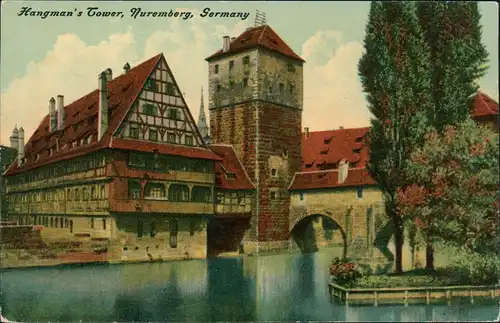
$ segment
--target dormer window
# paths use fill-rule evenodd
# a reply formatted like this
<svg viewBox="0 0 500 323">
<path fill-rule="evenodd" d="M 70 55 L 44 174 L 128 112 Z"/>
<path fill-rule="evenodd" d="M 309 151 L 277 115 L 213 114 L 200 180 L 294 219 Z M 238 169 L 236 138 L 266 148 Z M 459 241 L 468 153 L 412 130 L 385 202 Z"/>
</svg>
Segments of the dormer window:
<svg viewBox="0 0 500 323">
<path fill-rule="evenodd" d="M 72 144 L 72 148 L 78 147 L 77 146 L 77 141 L 73 141 Z"/>
<path fill-rule="evenodd" d="M 330 144 L 332 142 L 332 138 L 328 138 L 330 139 L 325 139 L 324 142 L 324 144 Z"/>
<path fill-rule="evenodd" d="M 36 154 L 35 159 L 36 162 L 39 158 L 39 154 Z"/>
<path fill-rule="evenodd" d="M 226 179 L 234 179 L 236 178 L 236 174 L 232 172 L 227 172 L 225 173 Z"/>
<path fill-rule="evenodd" d="M 51 148 L 49 149 L 48 150 L 48 155 L 51 156 L 53 152 L 53 149 Z"/>
<path fill-rule="evenodd" d="M 249 56 L 244 56 L 242 62 L 243 60 L 243 65 L 249 65 L 250 61 L 250 60 Z"/>
<path fill-rule="evenodd" d="M 219 72 L 219 65 L 217 64 L 215 65 L 214 66 L 214 74 L 218 74 Z"/>
</svg>

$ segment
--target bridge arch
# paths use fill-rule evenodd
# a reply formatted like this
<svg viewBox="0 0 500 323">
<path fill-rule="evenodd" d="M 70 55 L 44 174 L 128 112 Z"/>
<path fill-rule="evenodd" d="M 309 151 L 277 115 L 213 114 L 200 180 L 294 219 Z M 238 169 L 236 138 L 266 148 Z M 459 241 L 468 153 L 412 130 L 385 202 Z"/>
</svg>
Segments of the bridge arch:
<svg viewBox="0 0 500 323">
<path fill-rule="evenodd" d="M 329 219 L 326 221 L 330 221 L 334 223 L 340 232 L 342 237 L 343 250 L 342 255 L 344 259 L 347 255 L 347 245 L 348 247 L 346 228 L 346 223 L 345 217 L 338 213 L 333 213 L 329 211 L 322 209 L 315 210 L 309 210 L 293 218 L 290 222 L 289 229 L 290 237 L 293 238 L 294 234 L 293 234 L 304 221 L 314 221 L 315 218 L 319 217 L 323 217 L 323 219 Z"/>
</svg>

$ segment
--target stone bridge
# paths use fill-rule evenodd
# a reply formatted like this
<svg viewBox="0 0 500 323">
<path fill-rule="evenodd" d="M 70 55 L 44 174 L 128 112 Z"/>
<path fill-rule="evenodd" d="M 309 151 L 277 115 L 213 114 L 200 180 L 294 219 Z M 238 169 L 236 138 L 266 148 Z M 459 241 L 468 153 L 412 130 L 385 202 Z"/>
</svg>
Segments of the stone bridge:
<svg viewBox="0 0 500 323">
<path fill-rule="evenodd" d="M 289 221 L 289 231 L 291 236 L 303 253 L 313 252 L 324 246 L 342 246 L 342 256 L 360 260 L 367 261 L 387 259 L 378 249 L 374 248 L 375 238 L 384 226 L 386 221 L 381 203 L 358 203 L 358 205 L 339 204 L 337 200 L 325 200 L 327 203 L 292 203 Z"/>
</svg>

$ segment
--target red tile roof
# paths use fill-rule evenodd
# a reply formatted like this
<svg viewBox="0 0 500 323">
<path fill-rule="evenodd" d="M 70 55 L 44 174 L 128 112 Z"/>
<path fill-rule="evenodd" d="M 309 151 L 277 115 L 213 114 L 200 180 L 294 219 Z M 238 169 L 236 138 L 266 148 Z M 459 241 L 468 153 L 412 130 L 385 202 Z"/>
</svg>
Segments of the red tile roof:
<svg viewBox="0 0 500 323">
<path fill-rule="evenodd" d="M 495 101 L 487 95 L 481 92 L 478 92 L 475 98 L 473 109 L 471 113 L 471 118 L 475 118 L 487 116 L 498 116 L 498 102 Z"/>
<path fill-rule="evenodd" d="M 344 129 L 323 131 L 309 132 L 309 135 L 302 133 L 302 171 L 314 171 L 321 170 L 329 164 L 337 164 L 342 158 L 353 165 L 357 163 L 356 167 L 363 168 L 368 160 L 369 156 L 369 151 L 367 146 L 364 141 L 364 137 L 370 128 L 354 128 L 352 129 Z"/>
<path fill-rule="evenodd" d="M 299 190 L 316 189 L 327 188 L 350 187 L 370 185 L 376 185 L 376 182 L 372 178 L 366 168 L 359 168 L 355 169 L 349 169 L 348 174 L 344 182 L 340 183 L 338 181 L 338 170 L 315 171 L 311 172 L 299 172 L 295 174 L 289 187 L 289 190 Z"/>
<path fill-rule="evenodd" d="M 191 158 L 213 160 L 223 160 L 220 157 L 208 149 L 196 147 L 188 147 L 184 146 L 160 143 L 148 142 L 140 140 L 117 138 L 113 138 L 109 146 L 110 148 L 130 150 L 146 152 L 156 152 L 160 154 L 164 154 L 181 156 Z"/>
<path fill-rule="evenodd" d="M 109 112 L 108 129 L 101 140 L 97 142 L 97 130 L 99 90 L 97 89 L 64 107 L 65 115 L 63 131 L 49 132 L 49 114 L 46 115 L 25 146 L 25 155 L 26 161 L 22 167 L 18 167 L 17 162 L 11 165 L 5 175 L 12 175 L 51 163 L 84 155 L 103 148 L 138 149 L 139 145 L 134 141 L 121 141 L 116 139 L 110 140 L 126 116 L 127 112 L 139 95 L 146 81 L 160 60 L 164 59 L 163 54 L 159 54 L 129 70 L 127 74 L 117 76 L 108 83 L 108 108 Z M 169 144 L 162 143 L 157 146 L 166 151 L 171 151 L 175 154 L 197 158 L 218 159 L 206 148 L 202 154 L 201 149 L 172 147 L 168 148 Z M 87 145 L 86 140 L 92 134 L 92 142 Z M 77 147 L 72 147 L 73 141 L 77 141 Z M 48 151 L 52 147 L 53 153 L 49 156 Z M 86 141 L 84 145 L 79 145 L 82 139 Z M 35 155 L 40 155 L 35 162 Z M 147 146 L 146 142 L 141 143 Z"/>
<path fill-rule="evenodd" d="M 232 145 L 212 144 L 209 147 L 213 152 L 222 158 L 222 161 L 216 163 L 216 187 L 218 188 L 236 190 L 251 190 L 256 189 L 248 176 L 244 167 L 238 158 Z M 235 179 L 229 179 L 224 175 L 227 173 L 235 173 Z"/>
<path fill-rule="evenodd" d="M 225 52 L 221 49 L 207 58 L 206 57 L 207 62 L 213 59 L 240 52 L 257 47 L 261 47 L 281 54 L 303 62 L 305 62 L 301 57 L 294 53 L 292 49 L 285 43 L 271 27 L 267 25 L 264 25 L 248 29 L 239 36 L 235 40 L 231 41 L 229 51 Z"/>
</svg>

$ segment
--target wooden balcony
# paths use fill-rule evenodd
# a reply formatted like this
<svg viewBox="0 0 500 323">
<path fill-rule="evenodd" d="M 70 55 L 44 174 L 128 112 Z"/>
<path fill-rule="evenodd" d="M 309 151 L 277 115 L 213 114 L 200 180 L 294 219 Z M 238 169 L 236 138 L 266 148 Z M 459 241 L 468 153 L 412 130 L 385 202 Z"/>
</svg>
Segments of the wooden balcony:
<svg viewBox="0 0 500 323">
<path fill-rule="evenodd" d="M 168 201 L 164 199 L 155 198 L 154 200 L 151 198 L 143 199 L 117 199 L 110 202 L 110 212 L 129 212 L 152 213 L 177 214 L 193 214 L 214 215 L 214 207 L 213 203 L 188 202 L 176 201 Z"/>
</svg>

